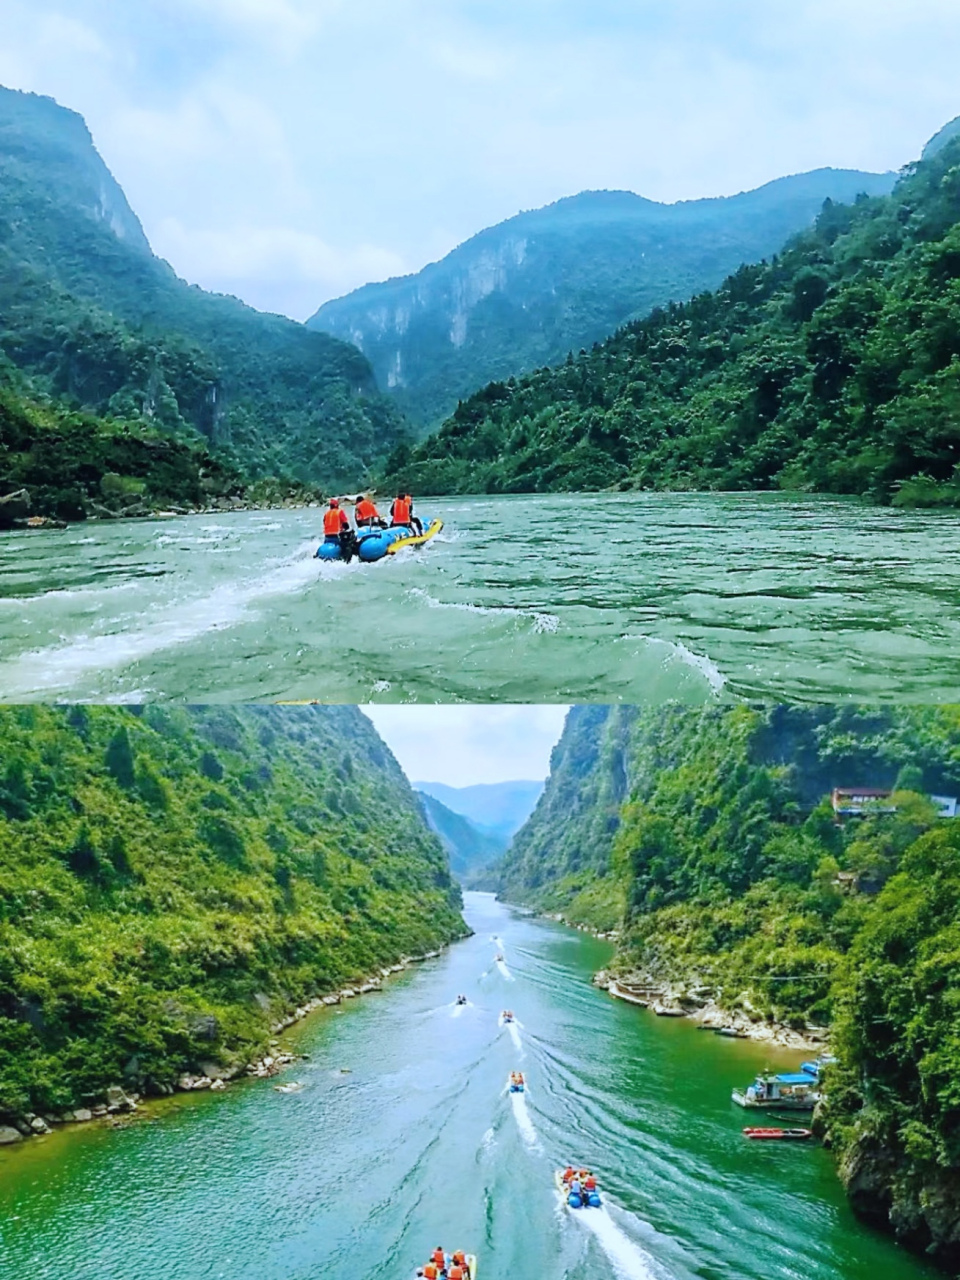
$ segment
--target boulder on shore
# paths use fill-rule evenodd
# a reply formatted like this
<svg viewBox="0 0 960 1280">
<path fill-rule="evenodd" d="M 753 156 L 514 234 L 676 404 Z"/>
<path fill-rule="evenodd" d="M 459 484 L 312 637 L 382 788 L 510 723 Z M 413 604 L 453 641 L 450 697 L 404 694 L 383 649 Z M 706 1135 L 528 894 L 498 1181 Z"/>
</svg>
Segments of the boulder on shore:
<svg viewBox="0 0 960 1280">
<path fill-rule="evenodd" d="M 17 1129 L 10 1126 L 0 1126 L 0 1146 L 5 1145 L 9 1145 L 23 1141 L 23 1136 Z"/>
</svg>

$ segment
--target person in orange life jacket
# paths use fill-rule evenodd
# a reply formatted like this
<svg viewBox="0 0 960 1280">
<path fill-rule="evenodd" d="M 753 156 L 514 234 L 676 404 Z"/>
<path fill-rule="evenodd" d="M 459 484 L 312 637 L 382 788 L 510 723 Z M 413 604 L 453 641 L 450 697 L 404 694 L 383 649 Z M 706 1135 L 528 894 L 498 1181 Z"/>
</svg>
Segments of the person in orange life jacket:
<svg viewBox="0 0 960 1280">
<path fill-rule="evenodd" d="M 401 492 L 397 496 L 391 505 L 390 513 L 391 515 L 391 526 L 409 526 L 411 513 L 409 504 L 405 495 Z"/>
<path fill-rule="evenodd" d="M 464 1268 L 457 1263 L 453 1263 L 447 1273 L 447 1280 L 464 1280 Z"/>
<path fill-rule="evenodd" d="M 356 543 L 355 536 L 350 526 L 349 518 L 340 506 L 337 498 L 330 497 L 323 519 L 324 535 L 327 542 L 335 541 L 339 543 L 342 556 L 349 563 L 356 551 Z"/>
<path fill-rule="evenodd" d="M 452 1268 L 448 1275 L 448 1280 L 457 1280 L 455 1273 L 455 1269 L 460 1267 L 461 1275 L 467 1280 L 469 1280 L 469 1269 L 464 1251 L 458 1250 L 452 1254 Z"/>
<path fill-rule="evenodd" d="M 426 1280 L 438 1280 L 439 1270 L 437 1266 L 434 1262 L 430 1261 L 423 1267 L 421 1275 L 422 1274 Z"/>
<path fill-rule="evenodd" d="M 409 522 L 419 536 L 423 535 L 423 525 L 419 518 L 415 515 L 412 496 L 410 493 L 406 493 L 405 496 L 409 510 Z"/>
<path fill-rule="evenodd" d="M 446 1271 L 446 1256 L 441 1246 L 438 1246 L 433 1253 L 430 1260 L 442 1271 Z"/>
<path fill-rule="evenodd" d="M 357 495 L 355 510 L 355 520 L 357 528 L 376 526 L 382 528 L 386 528 L 386 523 L 382 518 L 371 498 L 365 495 Z"/>
<path fill-rule="evenodd" d="M 597 1185 L 596 1180 L 592 1174 L 593 1173 L 588 1173 L 583 1182 L 583 1188 L 588 1193 L 596 1191 Z"/>
</svg>

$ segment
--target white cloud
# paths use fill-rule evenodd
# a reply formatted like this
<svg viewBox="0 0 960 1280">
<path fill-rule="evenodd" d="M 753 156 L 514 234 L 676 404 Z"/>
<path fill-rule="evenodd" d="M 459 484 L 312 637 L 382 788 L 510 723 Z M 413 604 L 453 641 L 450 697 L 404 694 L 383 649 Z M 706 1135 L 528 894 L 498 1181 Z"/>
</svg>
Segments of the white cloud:
<svg viewBox="0 0 960 1280">
<path fill-rule="evenodd" d="M 568 707 L 549 705 L 376 705 L 362 707 L 411 780 L 424 779 L 456 786 L 516 780 L 537 780 L 548 777 L 550 753 L 560 736 Z"/>
</svg>

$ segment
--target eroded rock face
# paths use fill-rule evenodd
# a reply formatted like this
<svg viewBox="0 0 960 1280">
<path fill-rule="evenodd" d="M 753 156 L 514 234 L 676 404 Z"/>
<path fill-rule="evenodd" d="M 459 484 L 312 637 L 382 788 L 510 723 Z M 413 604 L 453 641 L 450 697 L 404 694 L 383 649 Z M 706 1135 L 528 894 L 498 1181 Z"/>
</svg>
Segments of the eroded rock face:
<svg viewBox="0 0 960 1280">
<path fill-rule="evenodd" d="M 941 1265 L 954 1270 L 960 1263 L 960 1172 L 907 1159 L 871 1135 L 860 1134 L 845 1151 L 840 1164 L 840 1174 L 855 1212 L 873 1224 L 891 1231 L 902 1244 L 933 1257 Z"/>
<path fill-rule="evenodd" d="M 26 489 L 20 489 L 9 494 L 0 496 L 0 527 L 10 527 L 17 521 L 25 519 L 29 516 L 31 509 L 30 495 Z"/>
</svg>

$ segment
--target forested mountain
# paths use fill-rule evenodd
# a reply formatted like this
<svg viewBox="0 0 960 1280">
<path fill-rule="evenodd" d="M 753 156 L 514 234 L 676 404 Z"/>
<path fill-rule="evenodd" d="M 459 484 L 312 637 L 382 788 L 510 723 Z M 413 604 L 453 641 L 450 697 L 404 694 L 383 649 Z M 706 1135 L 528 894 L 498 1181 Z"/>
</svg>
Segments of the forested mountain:
<svg viewBox="0 0 960 1280">
<path fill-rule="evenodd" d="M 480 827 L 469 819 L 452 810 L 428 793 L 421 791 L 419 795 L 430 827 L 439 837 L 448 855 L 452 872 L 459 882 L 470 887 L 482 880 L 484 871 L 506 850 L 508 839 L 498 833 Z"/>
<path fill-rule="evenodd" d="M 176 436 L 208 443 L 250 476 L 289 476 L 330 487 L 357 483 L 401 435 L 400 415 L 378 393 L 369 363 L 355 348 L 282 317 L 260 313 L 231 297 L 210 294 L 188 285 L 152 253 L 138 221 L 98 153 L 82 118 L 47 98 L 0 88 L 0 349 L 30 380 L 29 391 L 108 418 L 146 423 Z"/>
<path fill-rule="evenodd" d="M 945 138 L 916 165 L 908 166 L 892 194 L 843 205 L 827 202 L 814 227 L 768 263 L 742 267 L 718 289 L 626 326 L 607 341 L 556 367 L 491 384 L 461 404 L 437 433 L 412 450 L 399 447 L 389 462 L 386 484 L 405 483 L 417 492 L 522 492 L 585 489 L 803 489 L 866 495 L 877 501 L 918 505 L 960 503 L 960 200 L 960 137 Z"/>
<path fill-rule="evenodd" d="M 960 708 L 615 707 L 572 708 L 542 800 L 500 867 L 502 896 L 600 927 L 622 927 L 615 969 L 698 996 L 708 990 L 722 1007 L 797 1025 L 830 1023 L 840 1063 L 829 1075 L 824 1124 L 840 1156 L 841 1172 L 857 1208 L 951 1266 L 960 1262 L 960 1230 L 954 1208 L 960 1195 L 960 1048 L 960 820 L 940 818 L 927 793 L 960 796 Z M 834 787 L 894 788 L 892 814 L 877 808 L 862 818 L 838 822 L 828 795 Z"/>
<path fill-rule="evenodd" d="M 372 362 L 378 380 L 421 430 L 437 425 L 462 399 L 492 379 L 504 379 L 562 359 L 568 351 L 587 346 L 653 309 L 715 287 L 735 268 L 777 252 L 792 234 L 810 225 L 826 199 L 843 202 L 890 191 L 894 175 L 823 169 L 770 182 L 759 189 L 731 197 L 661 204 L 625 191 L 588 191 L 518 215 L 481 232 L 417 274 L 364 287 L 322 306 L 307 325 L 356 344 Z"/>
<path fill-rule="evenodd" d="M 0 707 L 0 1116 L 80 1107 L 114 1083 L 153 1092 L 204 1062 L 235 1066 L 266 1045 L 271 1023 L 308 998 L 464 934 L 459 894 L 438 839 L 428 830 L 418 801 L 398 765 L 367 719 L 354 707 L 147 708 L 79 707 Z"/>
</svg>

